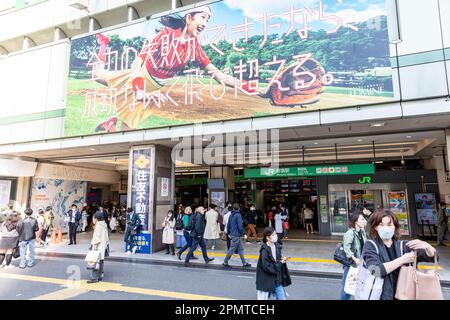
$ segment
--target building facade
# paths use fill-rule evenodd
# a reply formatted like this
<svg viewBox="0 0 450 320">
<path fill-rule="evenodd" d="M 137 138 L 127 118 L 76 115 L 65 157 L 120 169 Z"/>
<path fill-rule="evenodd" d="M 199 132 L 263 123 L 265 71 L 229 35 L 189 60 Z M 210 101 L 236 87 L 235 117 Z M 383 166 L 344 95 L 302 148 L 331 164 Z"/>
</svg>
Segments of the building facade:
<svg viewBox="0 0 450 320">
<path fill-rule="evenodd" d="M 316 211 L 316 225 L 321 235 L 341 234 L 345 229 L 349 214 L 356 208 L 392 207 L 402 222 L 404 235 L 413 237 L 421 234 L 423 225 L 432 222 L 437 201 L 450 201 L 450 185 L 448 152 L 450 145 L 450 1 L 440 0 L 371 0 L 363 5 L 354 0 L 324 1 L 287 0 L 276 8 L 258 6 L 256 1 L 137 1 L 53 0 L 17 1 L 2 1 L 0 8 L 0 97 L 0 173 L 2 184 L 2 200 L 19 210 L 49 204 L 62 214 L 67 203 L 108 200 L 127 202 L 146 218 L 142 230 L 153 238 L 148 252 L 158 250 L 162 221 L 167 211 L 179 202 L 198 203 L 236 201 L 256 204 L 264 212 L 275 202 L 287 202 L 293 210 L 296 204 L 311 203 Z M 147 76 L 129 76 L 138 57 L 142 58 Z M 219 147 L 220 161 L 211 161 L 211 147 Z M 203 21 L 193 19 L 194 14 L 207 12 Z M 234 90 L 223 89 L 230 79 L 234 82 Z M 194 35 L 182 41 L 175 40 L 190 32 Z M 142 88 L 145 95 L 143 103 L 137 95 Z M 221 83 L 217 70 L 224 73 Z M 128 86 L 115 85 L 123 80 Z M 179 43 L 190 48 L 183 51 Z M 275 164 L 278 169 L 266 171 Z M 179 147 L 189 152 L 180 154 Z"/>
</svg>

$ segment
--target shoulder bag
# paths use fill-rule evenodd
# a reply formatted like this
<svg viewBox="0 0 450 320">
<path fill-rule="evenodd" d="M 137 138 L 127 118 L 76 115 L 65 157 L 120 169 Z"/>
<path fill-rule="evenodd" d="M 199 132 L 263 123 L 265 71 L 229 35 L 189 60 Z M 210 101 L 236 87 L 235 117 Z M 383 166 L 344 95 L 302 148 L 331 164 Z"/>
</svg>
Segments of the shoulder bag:
<svg viewBox="0 0 450 320">
<path fill-rule="evenodd" d="M 434 269 L 423 272 L 417 269 L 417 256 L 413 263 L 405 266 L 405 265 L 401 267 L 397 283 L 395 298 L 399 300 L 443 300 L 443 296 L 438 272 L 436 271 L 438 267 L 437 262 L 437 256 L 435 253 L 434 264 Z M 400 247 L 401 257 L 403 254 L 404 241 L 402 241 Z"/>
</svg>

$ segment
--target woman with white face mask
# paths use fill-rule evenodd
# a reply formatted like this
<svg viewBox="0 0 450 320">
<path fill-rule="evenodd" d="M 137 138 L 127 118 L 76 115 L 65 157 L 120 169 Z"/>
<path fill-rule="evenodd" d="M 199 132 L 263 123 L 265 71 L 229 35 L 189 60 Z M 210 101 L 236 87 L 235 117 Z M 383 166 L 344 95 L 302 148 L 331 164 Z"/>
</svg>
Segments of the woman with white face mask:
<svg viewBox="0 0 450 320">
<path fill-rule="evenodd" d="M 377 253 L 377 249 L 371 241 L 366 242 L 363 249 L 362 256 L 367 268 L 373 271 L 375 276 L 384 278 L 383 288 L 380 300 L 394 300 L 401 265 L 413 263 L 417 255 L 417 262 L 434 262 L 434 257 L 439 253 L 429 244 L 420 240 L 400 241 L 401 233 L 400 226 L 396 216 L 390 210 L 384 209 L 380 209 L 371 215 L 370 224 L 370 234 L 376 245 L 379 253 Z"/>
<path fill-rule="evenodd" d="M 163 236 L 162 240 L 163 244 L 166 244 L 166 254 L 170 254 L 175 255 L 175 250 L 174 246 L 175 240 L 174 234 L 175 220 L 173 212 L 173 210 L 169 210 L 167 215 L 162 224 L 163 230 Z"/>
<path fill-rule="evenodd" d="M 260 256 L 257 265 L 256 276 L 257 300 L 268 300 L 272 295 L 278 300 L 287 300 L 287 295 L 284 288 L 290 285 L 291 281 L 286 262 L 289 259 L 281 255 L 282 248 L 278 240 L 278 236 L 273 227 L 267 227 L 263 233 L 263 243 L 260 250 Z"/>
</svg>

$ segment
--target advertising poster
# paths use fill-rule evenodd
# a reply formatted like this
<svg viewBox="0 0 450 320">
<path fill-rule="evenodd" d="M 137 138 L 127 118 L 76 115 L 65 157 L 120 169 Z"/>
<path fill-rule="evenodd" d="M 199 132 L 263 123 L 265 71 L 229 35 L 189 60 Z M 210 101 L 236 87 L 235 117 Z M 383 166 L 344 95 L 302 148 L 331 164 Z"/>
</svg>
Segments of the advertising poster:
<svg viewBox="0 0 450 320">
<path fill-rule="evenodd" d="M 436 224 L 437 212 L 437 207 L 436 203 L 435 194 L 431 193 L 415 193 L 415 201 L 418 223 L 422 225 L 422 221 L 428 221 L 428 224 Z"/>
<path fill-rule="evenodd" d="M 63 232 L 68 232 L 68 224 L 64 220 L 64 215 L 69 211 L 72 204 L 76 204 L 81 211 L 82 203 L 86 201 L 87 187 L 87 182 L 81 181 L 76 181 L 57 179 L 34 178 L 32 181 L 31 192 L 31 207 L 36 214 L 39 208 L 46 208 L 47 206 L 51 206 L 55 217 L 54 226 L 63 228 Z"/>
<path fill-rule="evenodd" d="M 144 231 L 149 231 L 149 215 L 151 191 L 150 187 L 151 183 L 151 166 L 152 148 L 145 149 L 133 150 L 132 157 L 132 175 L 131 198 L 131 206 L 139 216 L 141 221 L 141 227 L 137 230 Z"/>
<path fill-rule="evenodd" d="M 385 0 L 285 0 L 281 1 L 239 0 L 223 0 L 134 23 L 72 40 L 65 121 L 65 136 L 81 135 L 245 118 L 353 106 L 361 106 L 395 101 L 389 46 Z"/>
<path fill-rule="evenodd" d="M 319 211 L 320 209 L 321 222 L 324 223 L 328 223 L 328 211 L 327 196 L 325 195 L 321 195 L 320 198 L 320 204 Z"/>
<path fill-rule="evenodd" d="M 410 235 L 409 224 L 408 213 L 406 203 L 406 196 L 405 192 L 388 192 L 388 196 L 389 206 L 390 210 L 395 214 L 400 224 L 401 232 L 402 235 Z"/>
<path fill-rule="evenodd" d="M 221 208 L 224 208 L 225 206 L 225 192 L 223 191 L 212 191 L 211 194 L 211 203 L 216 205 Z"/>
<path fill-rule="evenodd" d="M 133 246 L 137 246 L 137 248 L 136 253 L 145 254 L 151 254 L 151 234 L 148 232 L 141 232 L 132 238 Z M 132 249 L 128 244 L 125 244 L 125 251 L 128 251 Z"/>
<path fill-rule="evenodd" d="M 4 207 L 9 205 L 11 190 L 11 181 L 9 180 L 0 180 L 0 208 Z"/>
</svg>

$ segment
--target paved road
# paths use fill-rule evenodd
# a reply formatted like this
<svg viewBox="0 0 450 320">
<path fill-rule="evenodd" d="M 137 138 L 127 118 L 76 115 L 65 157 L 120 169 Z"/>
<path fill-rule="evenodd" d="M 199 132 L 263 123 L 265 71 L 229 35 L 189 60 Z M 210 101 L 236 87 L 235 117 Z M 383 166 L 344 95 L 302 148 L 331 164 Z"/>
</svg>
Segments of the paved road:
<svg viewBox="0 0 450 320">
<path fill-rule="evenodd" d="M 252 300 L 256 299 L 255 284 L 255 274 L 234 270 L 212 270 L 174 266 L 152 265 L 117 262 L 106 262 L 104 282 L 96 284 L 86 284 L 84 280 L 88 279 L 88 272 L 85 268 L 85 262 L 79 259 L 55 258 L 48 257 L 38 261 L 35 267 L 22 270 L 17 268 L 5 269 L 0 269 L 0 300 L 21 299 L 36 299 L 115 300 L 182 299 L 227 299 Z M 293 284 L 287 289 L 290 299 L 311 300 L 330 300 L 337 299 L 341 280 L 292 276 Z M 450 300 L 450 289 L 444 289 L 445 299 Z"/>
</svg>

